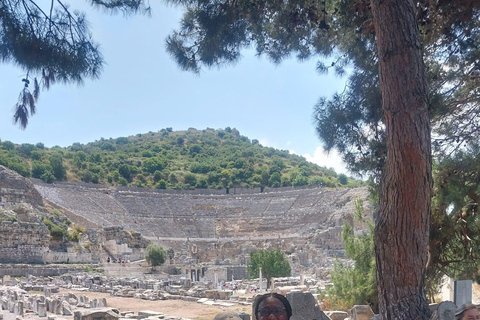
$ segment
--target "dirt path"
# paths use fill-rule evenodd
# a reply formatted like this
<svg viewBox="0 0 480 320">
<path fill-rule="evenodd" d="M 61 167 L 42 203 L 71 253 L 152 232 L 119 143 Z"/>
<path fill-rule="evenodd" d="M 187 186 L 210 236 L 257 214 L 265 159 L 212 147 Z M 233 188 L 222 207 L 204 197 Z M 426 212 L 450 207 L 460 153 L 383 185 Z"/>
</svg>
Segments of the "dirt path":
<svg viewBox="0 0 480 320">
<path fill-rule="evenodd" d="M 62 294 L 67 294 L 71 292 L 77 295 L 82 295 L 86 296 L 90 299 L 106 298 L 108 307 L 116 308 L 122 311 L 132 311 L 136 312 L 149 310 L 163 313 L 167 315 L 198 320 L 212 320 L 215 315 L 223 311 L 233 311 L 251 313 L 251 306 L 247 305 L 240 305 L 236 304 L 230 307 L 214 306 L 207 305 L 195 302 L 191 302 L 180 300 L 163 300 L 153 301 L 113 296 L 108 293 L 90 292 L 61 289 L 59 293 Z"/>
</svg>

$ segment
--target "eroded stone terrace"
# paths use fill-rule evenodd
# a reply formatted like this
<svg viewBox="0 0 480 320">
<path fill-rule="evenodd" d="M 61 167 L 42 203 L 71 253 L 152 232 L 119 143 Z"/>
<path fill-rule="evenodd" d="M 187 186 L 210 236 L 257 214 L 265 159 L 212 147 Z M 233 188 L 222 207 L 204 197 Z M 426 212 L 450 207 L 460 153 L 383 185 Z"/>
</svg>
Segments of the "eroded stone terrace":
<svg viewBox="0 0 480 320">
<path fill-rule="evenodd" d="M 53 185 L 35 182 L 35 186 L 45 198 L 95 223 L 100 227 L 121 226 L 128 230 L 134 230 L 149 238 L 163 239 L 174 238 L 206 239 L 225 238 L 261 238 L 302 235 L 313 230 L 325 230 L 331 227 L 338 227 L 343 224 L 344 216 L 353 213 L 353 203 L 356 198 L 366 199 L 367 190 L 363 188 L 353 189 L 330 189 L 320 188 L 295 190 L 291 189 L 275 189 L 269 192 L 252 194 L 250 190 L 245 194 L 199 194 L 188 192 L 161 192 L 145 189 L 133 189 L 129 190 L 79 184 L 58 183 Z"/>
</svg>

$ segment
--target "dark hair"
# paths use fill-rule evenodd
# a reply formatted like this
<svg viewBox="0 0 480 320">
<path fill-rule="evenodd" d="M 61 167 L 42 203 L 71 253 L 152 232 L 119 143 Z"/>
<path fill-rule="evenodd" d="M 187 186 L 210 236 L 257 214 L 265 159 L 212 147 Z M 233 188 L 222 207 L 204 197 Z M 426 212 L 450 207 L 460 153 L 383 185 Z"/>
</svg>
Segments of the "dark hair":
<svg viewBox="0 0 480 320">
<path fill-rule="evenodd" d="M 457 309 L 455 313 L 455 319 L 462 319 L 464 315 L 465 311 L 475 309 L 477 309 L 477 306 L 473 304 L 469 303 L 465 303 L 467 304 L 463 304 L 459 307 Z"/>
<path fill-rule="evenodd" d="M 275 293 L 269 293 L 258 296 L 255 297 L 254 308 L 255 317 L 257 317 L 258 311 L 259 306 L 261 302 L 267 298 L 272 297 L 277 299 L 280 300 L 285 307 L 285 311 L 286 311 L 288 317 L 286 318 L 289 319 L 292 315 L 292 310 L 291 306 L 289 302 L 286 298 L 285 296 Z"/>
</svg>

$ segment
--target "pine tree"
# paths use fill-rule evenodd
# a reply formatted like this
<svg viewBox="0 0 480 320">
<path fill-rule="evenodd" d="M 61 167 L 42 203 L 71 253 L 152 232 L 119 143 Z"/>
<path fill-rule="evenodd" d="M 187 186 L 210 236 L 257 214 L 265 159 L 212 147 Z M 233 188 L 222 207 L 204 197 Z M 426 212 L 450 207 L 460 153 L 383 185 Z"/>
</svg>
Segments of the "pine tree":
<svg viewBox="0 0 480 320">
<path fill-rule="evenodd" d="M 89 31 L 85 14 L 71 10 L 65 1 L 59 0 L 52 1 L 45 5 L 33 0 L 2 0 L 0 4 L 0 60 L 17 65 L 25 71 L 25 75 L 22 80 L 23 86 L 14 113 L 14 120 L 22 129 L 27 126 L 29 117 L 35 113 L 41 85 L 47 90 L 56 82 L 81 84 L 85 78 L 96 78 L 100 75 L 104 61 L 98 45 L 92 38 Z M 120 11 L 126 14 L 141 12 L 148 12 L 149 8 L 143 0 L 90 0 L 93 6 L 113 12 Z"/>
</svg>

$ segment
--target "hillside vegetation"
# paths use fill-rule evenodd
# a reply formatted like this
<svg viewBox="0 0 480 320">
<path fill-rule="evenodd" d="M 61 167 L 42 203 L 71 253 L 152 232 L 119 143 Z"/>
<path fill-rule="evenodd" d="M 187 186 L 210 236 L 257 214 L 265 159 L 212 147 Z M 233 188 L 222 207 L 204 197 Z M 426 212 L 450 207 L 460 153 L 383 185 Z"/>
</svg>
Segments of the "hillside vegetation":
<svg viewBox="0 0 480 320">
<path fill-rule="evenodd" d="M 26 177 L 38 178 L 48 182 L 58 181 L 81 182 L 165 189 L 223 188 L 238 187 L 271 187 L 313 185 L 331 187 L 360 185 L 362 183 L 330 169 L 310 163 L 303 157 L 269 147 L 264 147 L 255 139 L 251 140 L 241 135 L 237 129 L 228 128 L 217 130 L 212 129 L 198 130 L 191 128 L 185 131 L 173 131 L 170 127 L 155 133 L 138 134 L 134 136 L 105 139 L 86 144 L 75 143 L 67 148 L 56 147 L 46 148 L 41 142 L 35 145 L 26 143 L 18 145 L 8 141 L 0 141 L 0 163 Z"/>
</svg>

